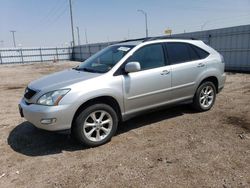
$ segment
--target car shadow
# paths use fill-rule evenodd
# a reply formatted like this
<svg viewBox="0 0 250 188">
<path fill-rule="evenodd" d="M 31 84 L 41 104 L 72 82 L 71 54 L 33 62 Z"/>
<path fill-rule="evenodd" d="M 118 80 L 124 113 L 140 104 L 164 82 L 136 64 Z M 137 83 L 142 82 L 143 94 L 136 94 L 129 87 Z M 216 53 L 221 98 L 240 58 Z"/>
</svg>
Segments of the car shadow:
<svg viewBox="0 0 250 188">
<path fill-rule="evenodd" d="M 40 130 L 35 127 L 27 121 L 25 121 L 14 128 L 10 133 L 7 141 L 11 148 L 15 151 L 22 154 L 29 156 L 40 156 L 56 154 L 60 153 L 64 151 L 74 151 L 88 149 L 88 148 L 78 144 L 75 140 L 70 137 L 70 134 L 65 134 Z M 120 135 L 129 131 L 135 129 L 154 123 L 179 116 L 189 113 L 195 113 L 189 106 L 185 105 L 181 105 L 173 108 L 162 109 L 144 114 L 136 117 L 119 125 L 118 130 L 116 135 Z"/>
</svg>

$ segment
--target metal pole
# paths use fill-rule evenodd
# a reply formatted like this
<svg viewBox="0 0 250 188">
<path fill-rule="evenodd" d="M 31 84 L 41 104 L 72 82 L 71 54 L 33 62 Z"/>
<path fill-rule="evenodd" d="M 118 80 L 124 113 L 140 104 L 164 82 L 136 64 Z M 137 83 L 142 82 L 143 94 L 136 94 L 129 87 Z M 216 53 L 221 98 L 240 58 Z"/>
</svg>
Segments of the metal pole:
<svg viewBox="0 0 250 188">
<path fill-rule="evenodd" d="M 79 31 L 79 27 L 75 27 L 77 28 L 78 40 L 78 45 L 82 45 L 80 43 L 80 36 Z"/>
<path fill-rule="evenodd" d="M 144 15 L 145 19 L 146 33 L 146 38 L 148 38 L 148 22 L 147 13 L 143 10 L 139 10 L 141 9 L 137 10 L 137 11 L 142 13 Z"/>
<path fill-rule="evenodd" d="M 39 50 L 40 52 L 40 58 L 41 62 L 43 62 L 42 51 L 41 47 Z"/>
<path fill-rule="evenodd" d="M 89 54 L 89 58 L 92 54 L 91 53 L 91 49 L 90 45 L 88 45 Z"/>
<path fill-rule="evenodd" d="M 0 41 L 1 43 L 1 47 L 4 47 L 4 40 L 2 40 Z"/>
<path fill-rule="evenodd" d="M 20 49 L 21 59 L 22 63 L 24 63 L 23 55 L 22 48 Z"/>
<path fill-rule="evenodd" d="M 14 47 L 16 48 L 15 33 L 17 31 L 12 30 L 14 31 L 10 31 L 12 34 Z"/>
<path fill-rule="evenodd" d="M 0 53 L 0 64 L 3 64 L 1 53 L 1 50 Z"/>
<path fill-rule="evenodd" d="M 87 30 L 88 29 L 85 29 L 85 41 L 87 45 L 88 43 Z"/>
<path fill-rule="evenodd" d="M 83 61 L 83 57 L 82 46 L 80 44 L 79 48 L 80 46 L 80 60 Z"/>
<path fill-rule="evenodd" d="M 56 48 L 56 52 L 57 62 L 59 59 L 57 46 Z"/>
<path fill-rule="evenodd" d="M 70 11 L 71 23 L 72 39 L 73 47 L 75 46 L 74 30 L 73 18 L 72 7 L 72 0 L 69 0 L 70 7 Z"/>
<path fill-rule="evenodd" d="M 146 38 L 148 38 L 148 24 L 147 13 L 145 11 L 145 18 L 146 32 Z"/>
<path fill-rule="evenodd" d="M 201 31 L 203 31 L 204 27 L 211 21 L 208 21 L 204 22 L 201 26 Z"/>
</svg>

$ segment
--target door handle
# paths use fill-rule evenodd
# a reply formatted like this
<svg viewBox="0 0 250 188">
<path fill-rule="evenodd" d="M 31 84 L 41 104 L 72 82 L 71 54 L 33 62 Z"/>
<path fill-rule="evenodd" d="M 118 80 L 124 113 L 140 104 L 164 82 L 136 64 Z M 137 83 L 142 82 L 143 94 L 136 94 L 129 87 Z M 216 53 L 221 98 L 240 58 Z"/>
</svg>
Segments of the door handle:
<svg viewBox="0 0 250 188">
<path fill-rule="evenodd" d="M 163 70 L 161 73 L 161 75 L 166 75 L 170 73 L 170 71 L 168 70 Z"/>
<path fill-rule="evenodd" d="M 204 67 L 206 65 L 204 63 L 200 63 L 196 66 L 199 67 Z"/>
</svg>

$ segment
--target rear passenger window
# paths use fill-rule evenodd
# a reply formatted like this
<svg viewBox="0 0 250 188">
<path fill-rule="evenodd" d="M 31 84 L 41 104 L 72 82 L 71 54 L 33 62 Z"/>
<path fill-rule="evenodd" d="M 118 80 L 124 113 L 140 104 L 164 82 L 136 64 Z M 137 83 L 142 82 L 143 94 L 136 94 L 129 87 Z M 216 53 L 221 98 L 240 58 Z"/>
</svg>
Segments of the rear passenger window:
<svg viewBox="0 0 250 188">
<path fill-rule="evenodd" d="M 168 57 L 171 64 L 176 64 L 188 61 L 190 60 L 189 50 L 188 46 L 184 43 L 169 42 L 168 44 L 167 42 L 167 47 Z"/>
<path fill-rule="evenodd" d="M 209 53 L 202 49 L 198 47 L 191 44 L 178 42 L 169 42 L 168 44 L 167 42 L 167 47 L 168 57 L 171 64 L 176 64 L 191 61 L 202 59 L 206 58 L 209 54 Z"/>
</svg>

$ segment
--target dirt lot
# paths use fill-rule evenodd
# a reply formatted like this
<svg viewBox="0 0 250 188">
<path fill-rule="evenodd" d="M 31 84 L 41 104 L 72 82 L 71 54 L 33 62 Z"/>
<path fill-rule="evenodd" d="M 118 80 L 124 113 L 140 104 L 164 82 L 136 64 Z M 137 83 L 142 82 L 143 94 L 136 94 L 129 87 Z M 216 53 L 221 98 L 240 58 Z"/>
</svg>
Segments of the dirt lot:
<svg viewBox="0 0 250 188">
<path fill-rule="evenodd" d="M 19 116 L 17 106 L 26 86 L 30 81 L 52 72 L 74 66 L 77 62 L 49 63 L 27 65 L 8 65 L 0 66 L 0 173 L 0 187 L 223 187 L 250 187 L 250 74 L 229 74 L 227 78 L 226 87 L 218 96 L 214 108 L 208 112 L 202 113 L 197 113 L 184 105 L 151 113 L 131 120 L 121 125 L 116 136 L 108 144 L 95 148 L 88 149 L 77 144 L 66 134 L 49 133 L 35 128 Z"/>
</svg>

